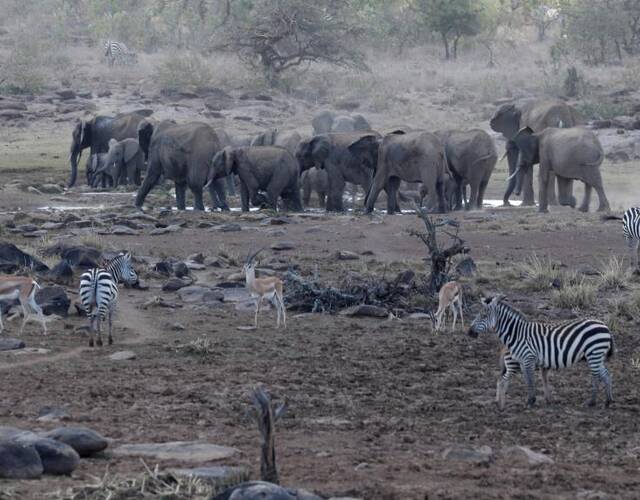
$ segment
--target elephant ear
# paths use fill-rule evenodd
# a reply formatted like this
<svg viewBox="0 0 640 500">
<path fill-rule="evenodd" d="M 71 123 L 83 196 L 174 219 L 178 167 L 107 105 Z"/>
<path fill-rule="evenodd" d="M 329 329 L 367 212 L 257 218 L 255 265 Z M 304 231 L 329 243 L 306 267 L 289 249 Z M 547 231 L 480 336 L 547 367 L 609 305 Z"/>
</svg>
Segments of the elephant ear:
<svg viewBox="0 0 640 500">
<path fill-rule="evenodd" d="M 145 156 L 145 160 L 148 160 L 149 149 L 151 138 L 154 131 L 154 125 L 148 120 L 142 120 L 138 125 L 137 131 L 138 139 L 138 143 L 143 152 Z"/>
<path fill-rule="evenodd" d="M 140 149 L 139 143 L 133 139 L 129 140 L 125 140 L 123 145 L 124 149 L 123 156 L 123 161 L 126 163 L 130 162 L 135 156 L 139 153 Z"/>
<path fill-rule="evenodd" d="M 222 152 L 223 158 L 222 156 L 222 161 L 224 161 L 226 175 L 230 175 L 235 173 L 235 156 L 236 154 L 233 148 L 229 147 L 225 147 Z"/>
<path fill-rule="evenodd" d="M 355 156 L 360 156 L 364 154 L 368 154 L 377 153 L 377 149 L 380 143 L 380 141 L 378 137 L 374 135 L 366 135 L 353 142 L 348 146 L 348 150 Z"/>
</svg>

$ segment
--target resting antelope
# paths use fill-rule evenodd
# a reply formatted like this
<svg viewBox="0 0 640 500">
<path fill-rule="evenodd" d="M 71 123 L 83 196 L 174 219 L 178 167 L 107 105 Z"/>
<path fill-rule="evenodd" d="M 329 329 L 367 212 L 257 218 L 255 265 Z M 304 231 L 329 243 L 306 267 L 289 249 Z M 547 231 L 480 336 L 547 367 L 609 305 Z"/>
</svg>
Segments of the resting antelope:
<svg viewBox="0 0 640 500">
<path fill-rule="evenodd" d="M 23 320 L 20 332 L 22 334 L 26 324 L 32 315 L 32 313 L 27 313 L 27 305 L 35 312 L 42 325 L 45 336 L 47 332 L 45 320 L 42 309 L 35 300 L 35 292 L 40 288 L 36 281 L 31 278 L 20 276 L 5 275 L 0 277 L 0 300 L 13 300 L 18 299 L 23 313 Z M 0 333 L 3 329 L 2 318 L 2 314 L 0 309 Z"/>
<path fill-rule="evenodd" d="M 443 285 L 439 292 L 439 305 L 434 317 L 435 321 L 435 331 L 441 331 L 443 317 L 444 317 L 448 308 L 453 312 L 453 322 L 452 329 L 455 328 L 458 312 L 459 311 L 463 328 L 464 328 L 464 324 L 462 304 L 462 288 L 460 284 L 454 280 Z"/>
<path fill-rule="evenodd" d="M 258 315 L 261 309 L 263 299 L 268 299 L 275 307 L 277 316 L 276 327 L 280 327 L 281 316 L 283 324 L 286 329 L 286 314 L 283 296 L 283 283 L 279 278 L 273 277 L 255 278 L 255 258 L 261 249 L 248 257 L 243 268 L 246 278 L 246 287 L 250 295 L 255 300 L 256 306 L 254 321 L 254 326 L 258 328 Z"/>
</svg>

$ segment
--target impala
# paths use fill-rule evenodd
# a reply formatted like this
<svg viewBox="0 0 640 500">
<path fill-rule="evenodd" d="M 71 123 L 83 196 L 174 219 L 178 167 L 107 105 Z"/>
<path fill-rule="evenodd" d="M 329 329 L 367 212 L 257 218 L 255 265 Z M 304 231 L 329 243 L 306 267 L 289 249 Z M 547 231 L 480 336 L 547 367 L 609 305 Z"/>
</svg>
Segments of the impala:
<svg viewBox="0 0 640 500">
<path fill-rule="evenodd" d="M 254 326 L 258 328 L 258 315 L 261 309 L 262 302 L 265 298 L 271 302 L 274 306 L 277 314 L 276 327 L 280 326 L 281 316 L 283 324 L 286 329 L 286 314 L 283 296 L 283 281 L 275 277 L 255 278 L 255 258 L 262 248 L 248 257 L 243 268 L 246 279 L 246 287 L 251 297 L 255 300 L 256 306 L 254 321 Z"/>
<path fill-rule="evenodd" d="M 22 334 L 24 328 L 33 313 L 27 313 L 27 305 L 35 312 L 42 325 L 44 334 L 47 334 L 45 319 L 42 309 L 35 300 L 35 292 L 40 288 L 36 281 L 28 277 L 8 275 L 0 276 L 0 300 L 7 300 L 9 301 L 18 299 L 23 313 L 23 320 L 20 332 Z M 0 333 L 3 329 L 2 318 L 2 314 L 0 309 Z"/>
</svg>

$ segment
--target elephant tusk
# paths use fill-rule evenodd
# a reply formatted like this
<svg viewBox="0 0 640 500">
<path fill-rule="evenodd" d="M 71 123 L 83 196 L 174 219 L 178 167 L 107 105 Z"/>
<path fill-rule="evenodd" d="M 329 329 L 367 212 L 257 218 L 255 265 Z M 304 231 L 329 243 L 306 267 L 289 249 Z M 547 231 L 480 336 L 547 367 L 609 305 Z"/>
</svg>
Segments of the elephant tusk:
<svg viewBox="0 0 640 500">
<path fill-rule="evenodd" d="M 212 180 L 210 180 L 204 185 L 205 186 L 203 187 L 208 189 L 212 182 Z"/>
<path fill-rule="evenodd" d="M 508 151 L 505 151 L 504 155 L 500 158 L 500 161 L 502 161 L 507 157 L 508 153 Z"/>
<path fill-rule="evenodd" d="M 514 173 L 507 178 L 506 181 L 507 182 L 511 181 L 512 179 L 516 177 L 520 170 L 520 167 L 518 167 L 514 172 Z"/>
</svg>

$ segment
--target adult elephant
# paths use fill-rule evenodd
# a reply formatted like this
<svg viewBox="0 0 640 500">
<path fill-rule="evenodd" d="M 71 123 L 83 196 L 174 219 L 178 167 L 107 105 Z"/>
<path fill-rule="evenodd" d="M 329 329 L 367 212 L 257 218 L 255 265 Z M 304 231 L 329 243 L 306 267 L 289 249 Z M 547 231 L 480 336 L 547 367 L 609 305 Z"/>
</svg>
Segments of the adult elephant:
<svg viewBox="0 0 640 500">
<path fill-rule="evenodd" d="M 454 209 L 462 209 L 463 194 L 466 190 L 466 184 L 470 186 L 470 194 L 469 203 L 465 203 L 465 209 L 482 209 L 484 194 L 490 178 L 497 162 L 498 156 L 494 142 L 487 132 L 480 129 L 472 129 L 464 131 L 450 130 L 436 131 L 435 134 L 444 144 L 448 167 L 456 183 Z"/>
<path fill-rule="evenodd" d="M 549 127 L 566 128 L 573 127 L 581 123 L 581 119 L 577 111 L 571 106 L 559 99 L 523 99 L 500 106 L 489 122 L 493 130 L 502 134 L 507 140 L 506 156 L 508 160 L 510 178 L 504 197 L 504 205 L 509 206 L 509 198 L 514 191 L 518 194 L 523 190 L 523 205 L 531 206 L 535 204 L 533 185 L 533 175 L 532 171 L 519 176 L 513 176 L 518 160 L 518 151 L 510 142 L 522 128 L 529 127 L 535 132 L 540 132 Z M 550 202 L 555 205 L 555 189 L 550 195 Z"/>
<path fill-rule="evenodd" d="M 138 191 L 135 204 L 141 208 L 149 192 L 158 182 L 161 176 L 174 181 L 175 185 L 177 209 L 182 210 L 186 209 L 186 190 L 188 186 L 194 197 L 194 209 L 199 210 L 204 210 L 203 193 L 213 156 L 221 149 L 218 137 L 213 129 L 208 124 L 197 122 L 178 125 L 163 125 L 161 130 L 153 132 L 149 147 L 149 159 L 145 179 Z M 213 207 L 228 210 L 223 180 L 209 183 L 208 187 Z"/>
<path fill-rule="evenodd" d="M 96 176 L 105 175 L 109 177 L 116 188 L 121 183 L 140 185 L 141 175 L 145 167 L 144 153 L 137 140 L 128 138 L 121 141 L 113 139 L 109 142 L 109 149 L 104 159 L 103 164 L 95 173 Z"/>
<path fill-rule="evenodd" d="M 114 139 L 119 140 L 138 137 L 138 125 L 145 119 L 145 115 L 138 112 L 132 112 L 112 116 L 97 116 L 89 120 L 82 120 L 77 123 L 72 133 L 72 139 L 70 151 L 71 176 L 69 182 L 69 187 L 75 186 L 77 178 L 78 162 L 84 149 L 90 148 L 90 155 L 107 152 L 109 148 L 109 140 Z M 91 171 L 87 168 L 87 184 L 92 185 Z"/>
<path fill-rule="evenodd" d="M 384 189 L 387 193 L 387 211 L 389 215 L 399 211 L 398 202 L 398 191 L 401 181 L 422 183 L 422 193 L 428 193 L 428 207 L 442 212 L 446 211 L 444 191 L 448 171 L 445 156 L 444 146 L 441 140 L 434 134 L 424 131 L 414 131 L 409 133 L 399 132 L 389 134 L 381 140 L 365 137 L 350 146 L 350 151 L 357 152 L 361 149 L 369 150 L 372 144 L 379 145 L 379 155 L 372 184 L 365 201 L 367 214 L 372 212 L 379 193 Z"/>
<path fill-rule="evenodd" d="M 596 190 L 599 198 L 599 211 L 609 210 L 609 204 L 604 191 L 600 167 L 604 157 L 603 149 L 597 137 L 592 131 L 580 128 L 561 129 L 557 128 L 547 128 L 538 134 L 528 127 L 521 130 L 512 140 L 519 152 L 519 159 L 514 176 L 521 172 L 531 171 L 534 164 L 539 163 L 540 200 L 539 205 L 539 212 L 547 212 L 549 195 L 554 188 L 554 178 L 558 183 L 559 204 L 575 207 L 576 201 L 571 191 L 572 180 L 581 180 L 585 185 L 584 198 L 579 210 L 588 212 L 592 188 Z"/>
<path fill-rule="evenodd" d="M 349 115 L 339 114 L 333 111 L 328 110 L 324 110 L 314 116 L 312 120 L 313 134 L 317 135 L 329 133 L 342 133 L 364 131 L 368 131 L 372 130 L 368 121 L 361 114 Z"/>
<path fill-rule="evenodd" d="M 361 132 L 359 133 L 335 133 L 318 135 L 308 139 L 303 139 L 298 146 L 296 153 L 296 158 L 300 167 L 300 172 L 316 167 L 326 169 L 328 183 L 326 211 L 344 211 L 343 198 L 346 181 L 361 186 L 367 194 L 371 185 L 372 173 L 376 168 L 378 152 L 377 142 L 381 136 L 375 132 Z M 366 137 L 374 139 L 368 145 L 361 147 L 356 151 L 349 147 Z"/>
<path fill-rule="evenodd" d="M 277 146 L 285 148 L 293 155 L 295 155 L 296 149 L 302 138 L 298 132 L 292 131 L 280 130 L 276 128 L 270 128 L 254 136 L 250 143 L 250 146 Z"/>
<path fill-rule="evenodd" d="M 264 198 L 258 192 L 266 192 L 266 203 L 271 209 L 276 210 L 278 198 L 282 198 L 287 208 L 298 211 L 302 210 L 300 198 L 298 166 L 292 154 L 283 148 L 271 146 L 255 146 L 238 148 L 226 147 L 214 156 L 211 167 L 209 171 L 207 185 L 230 175 L 238 175 L 240 182 L 241 203 L 243 212 L 249 212 L 249 201 L 255 206 L 261 205 Z"/>
</svg>

